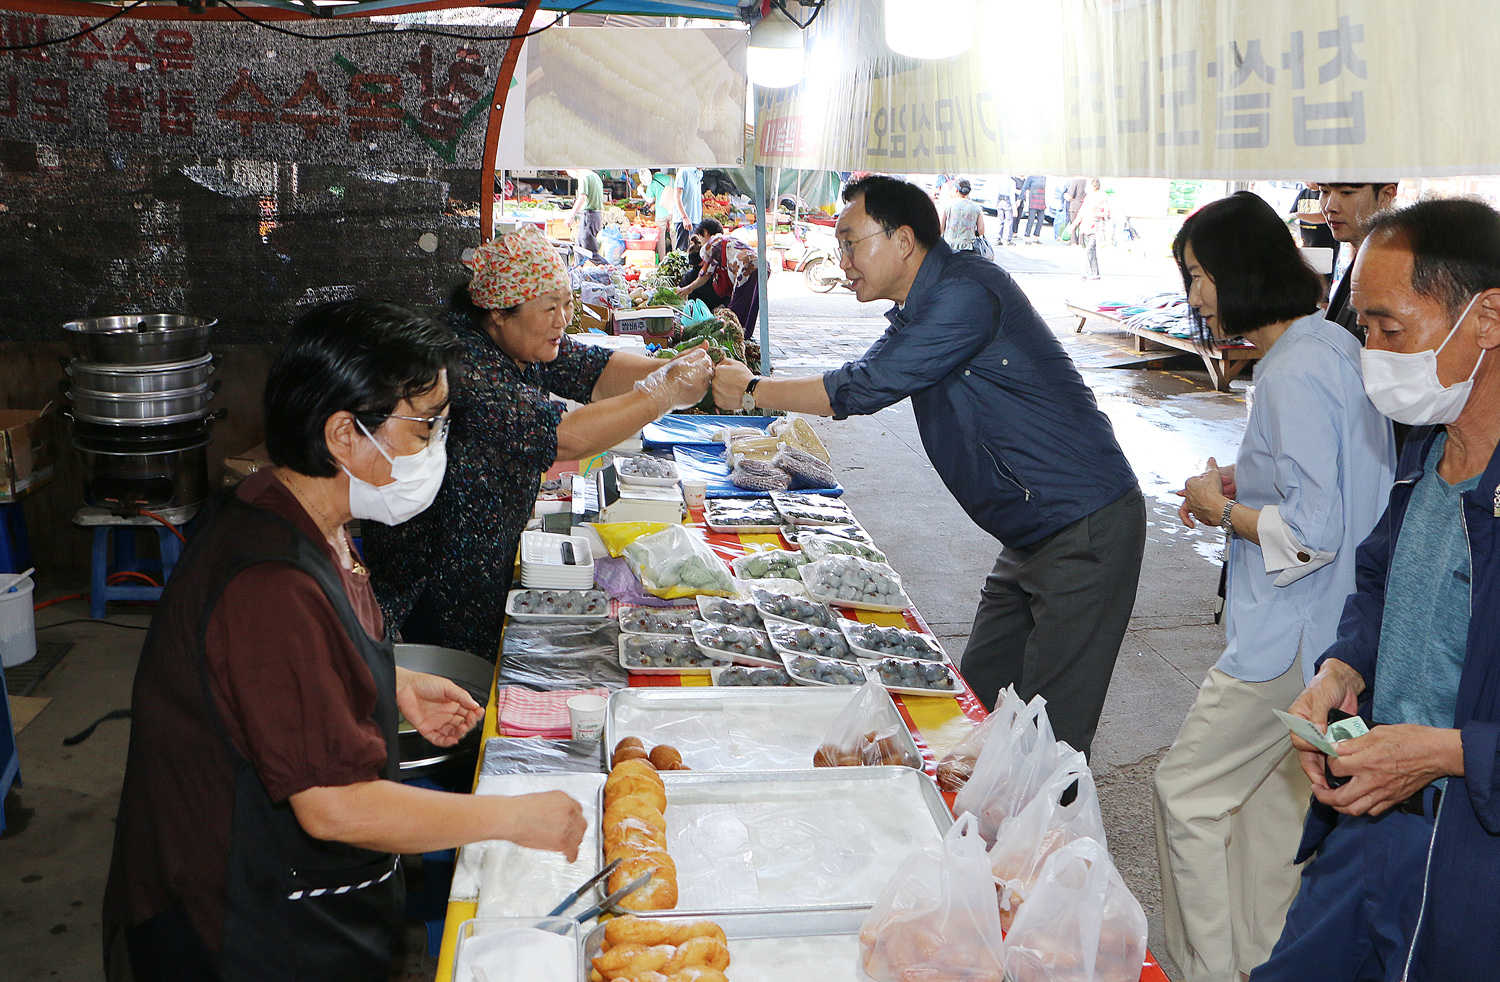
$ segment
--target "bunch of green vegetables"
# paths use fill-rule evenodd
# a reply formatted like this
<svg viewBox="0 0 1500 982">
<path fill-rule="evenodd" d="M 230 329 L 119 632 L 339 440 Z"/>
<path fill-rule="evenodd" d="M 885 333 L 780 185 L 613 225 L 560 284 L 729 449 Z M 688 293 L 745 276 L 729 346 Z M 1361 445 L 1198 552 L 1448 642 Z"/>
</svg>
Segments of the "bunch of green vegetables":
<svg viewBox="0 0 1500 982">
<path fill-rule="evenodd" d="M 668 253 L 657 268 L 657 275 L 670 281 L 673 285 L 680 284 L 683 276 L 690 270 L 690 262 L 685 252 L 675 250 Z"/>
</svg>

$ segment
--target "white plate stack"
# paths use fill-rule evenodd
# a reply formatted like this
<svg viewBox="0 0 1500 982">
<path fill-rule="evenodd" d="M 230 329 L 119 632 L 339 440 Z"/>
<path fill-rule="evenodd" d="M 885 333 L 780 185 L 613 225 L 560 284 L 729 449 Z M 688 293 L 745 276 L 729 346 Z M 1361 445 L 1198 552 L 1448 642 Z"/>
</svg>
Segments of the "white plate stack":
<svg viewBox="0 0 1500 982">
<path fill-rule="evenodd" d="M 521 547 L 521 578 L 523 586 L 530 589 L 585 590 L 592 588 L 594 581 L 594 562 L 589 540 L 581 536 L 569 536 L 537 531 L 523 532 Z"/>
</svg>

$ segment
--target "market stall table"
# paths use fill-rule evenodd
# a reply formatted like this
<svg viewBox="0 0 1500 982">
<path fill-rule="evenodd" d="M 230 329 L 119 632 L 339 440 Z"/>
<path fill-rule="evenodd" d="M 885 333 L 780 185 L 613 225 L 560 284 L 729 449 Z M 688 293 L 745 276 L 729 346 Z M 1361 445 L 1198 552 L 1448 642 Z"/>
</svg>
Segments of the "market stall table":
<svg viewBox="0 0 1500 982">
<path fill-rule="evenodd" d="M 970 730 L 969 720 L 983 720 L 985 712 L 977 698 L 964 686 L 957 693 L 920 696 L 890 693 L 923 758 L 924 772 L 934 776 L 937 761 Z M 707 540 L 716 553 L 727 561 L 759 548 L 786 548 L 789 544 L 778 534 L 731 534 L 712 531 L 703 526 L 700 510 L 692 515 L 696 523 L 690 526 Z M 478 901 L 449 901 L 436 978 L 442 982 L 452 979 L 455 953 L 460 925 L 477 915 Z M 930 634 L 926 624 L 914 607 L 897 614 L 838 608 L 847 619 L 887 626 L 905 627 Z M 687 687 L 712 685 L 709 677 L 701 675 L 657 674 L 630 674 L 629 687 Z M 497 685 L 492 683 L 484 723 L 483 740 L 507 739 L 498 732 Z M 1144 982 L 1166 982 L 1166 977 L 1149 955 L 1141 977 Z M 951 808 L 953 795 L 945 792 L 944 798 Z M 501 665 L 497 664 L 496 681 L 500 678 Z"/>
<path fill-rule="evenodd" d="M 1078 318 L 1075 333 L 1081 333 L 1087 320 L 1092 319 L 1102 320 L 1135 336 L 1136 351 L 1143 353 L 1152 350 L 1149 345 L 1186 352 L 1200 356 L 1216 389 L 1225 392 L 1230 391 L 1230 384 L 1246 366 L 1262 357 L 1261 349 L 1232 342 L 1207 346 L 1190 339 L 1180 338 L 1167 333 L 1134 326 L 1111 311 L 1067 301 L 1066 309 Z"/>
</svg>

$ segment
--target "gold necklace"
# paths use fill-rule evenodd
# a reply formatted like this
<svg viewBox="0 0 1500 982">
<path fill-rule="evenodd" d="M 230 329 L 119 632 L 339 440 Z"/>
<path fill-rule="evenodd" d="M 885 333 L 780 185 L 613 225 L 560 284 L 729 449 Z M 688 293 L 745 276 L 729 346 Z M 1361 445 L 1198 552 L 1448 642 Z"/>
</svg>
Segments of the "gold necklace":
<svg viewBox="0 0 1500 982">
<path fill-rule="evenodd" d="M 325 535 L 325 539 L 342 553 L 344 568 L 360 575 L 368 575 L 368 570 L 355 555 L 343 526 L 330 520 L 328 515 L 316 503 L 294 484 L 282 480 L 298 500 L 319 522 L 333 524 L 335 538 Z M 282 471 L 283 475 L 293 472 Z"/>
</svg>

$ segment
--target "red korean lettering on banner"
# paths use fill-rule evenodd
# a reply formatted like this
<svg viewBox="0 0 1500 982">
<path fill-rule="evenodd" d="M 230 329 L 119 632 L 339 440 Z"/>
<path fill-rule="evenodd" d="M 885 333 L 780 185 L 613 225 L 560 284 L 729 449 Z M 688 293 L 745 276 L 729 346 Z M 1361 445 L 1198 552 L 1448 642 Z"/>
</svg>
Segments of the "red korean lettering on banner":
<svg viewBox="0 0 1500 982">
<path fill-rule="evenodd" d="M 143 120 L 147 110 L 146 98 L 142 88 L 135 86 L 118 86 L 111 84 L 105 86 L 104 95 L 107 128 L 112 132 L 139 134 L 143 132 Z"/>
<path fill-rule="evenodd" d="M 440 86 L 435 68 L 434 48 L 424 41 L 419 47 L 417 58 L 404 66 L 418 78 L 423 101 L 418 111 L 419 118 L 418 127 L 420 133 L 430 139 L 449 141 L 457 136 L 462 124 L 463 98 L 473 102 L 481 97 L 481 91 L 471 83 L 470 78 L 483 78 L 489 70 L 482 64 L 479 50 L 459 47 L 446 72 L 446 80 Z"/>
<path fill-rule="evenodd" d="M 193 51 L 193 36 L 190 31 L 174 29 L 157 30 L 153 40 L 154 46 L 152 54 L 158 73 L 192 70 L 195 66 L 196 56 Z"/>
<path fill-rule="evenodd" d="M 360 72 L 352 77 L 346 90 L 351 104 L 345 109 L 349 118 L 349 137 L 352 142 L 360 142 L 373 133 L 398 131 L 404 112 L 401 105 L 403 89 L 400 77 L 396 75 Z"/>
<path fill-rule="evenodd" d="M 7 77 L 3 86 L 0 86 L 0 118 L 17 118 L 20 112 L 19 81 L 17 77 L 13 75 Z"/>
<path fill-rule="evenodd" d="M 70 119 L 66 111 L 70 108 L 68 81 L 60 78 L 38 78 L 33 81 L 33 102 L 41 111 L 30 114 L 33 121 L 63 125 L 69 124 Z"/>
<path fill-rule="evenodd" d="M 302 82 L 296 91 L 283 105 L 280 122 L 302 126 L 304 139 L 309 142 L 317 140 L 320 127 L 337 127 L 341 122 L 336 101 L 321 83 L 316 72 L 308 69 L 304 74 Z M 310 100 L 317 104 L 302 108 Z M 321 105 L 324 111 L 318 111 L 317 105 Z"/>
<path fill-rule="evenodd" d="M 48 47 L 28 47 L 48 40 L 46 18 L 20 15 L 7 15 L 0 18 L 0 47 L 12 48 L 11 54 L 15 61 L 31 61 L 48 64 L 52 63 Z"/>
<path fill-rule="evenodd" d="M 138 36 L 133 25 L 127 25 L 120 38 L 113 47 L 112 59 L 125 65 L 132 71 L 144 71 L 152 66 L 152 58 L 149 50 Z"/>
<path fill-rule="evenodd" d="M 87 29 L 94 26 L 84 21 L 80 27 L 88 32 L 69 40 L 67 55 L 76 64 L 80 64 L 85 71 L 92 71 L 96 62 L 110 59 L 110 52 L 97 36 L 97 31 Z"/>
<path fill-rule="evenodd" d="M 255 123 L 273 123 L 277 117 L 270 109 L 272 102 L 252 77 L 248 68 L 240 68 L 236 80 L 218 101 L 216 113 L 219 119 L 238 122 L 242 139 L 253 139 Z M 249 99 L 256 108 L 234 108 L 242 96 Z"/>
<path fill-rule="evenodd" d="M 156 97 L 158 131 L 163 135 L 191 137 L 194 133 L 194 126 L 196 121 L 195 102 L 195 94 L 190 90 L 159 90 Z"/>
</svg>

